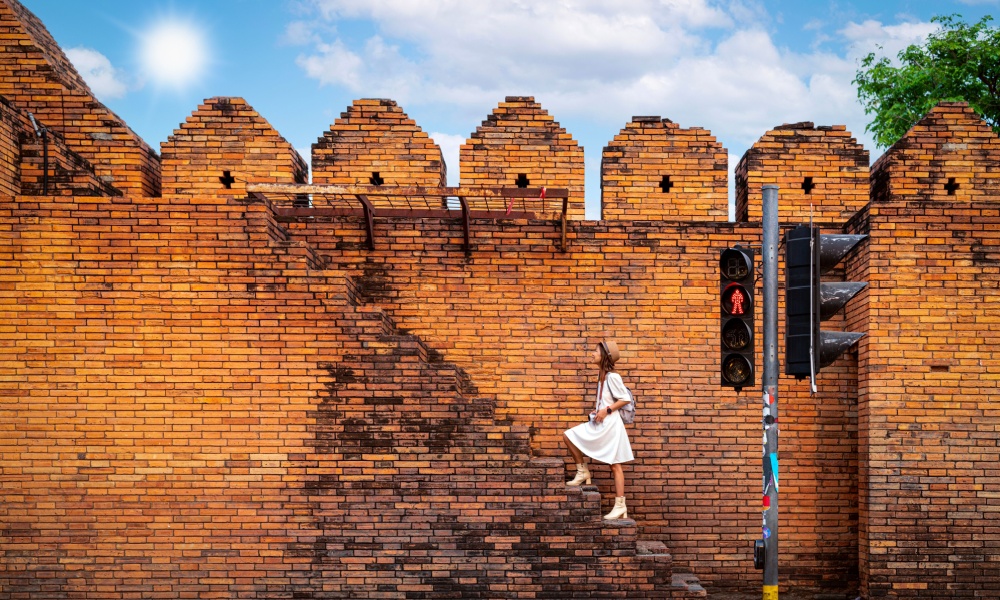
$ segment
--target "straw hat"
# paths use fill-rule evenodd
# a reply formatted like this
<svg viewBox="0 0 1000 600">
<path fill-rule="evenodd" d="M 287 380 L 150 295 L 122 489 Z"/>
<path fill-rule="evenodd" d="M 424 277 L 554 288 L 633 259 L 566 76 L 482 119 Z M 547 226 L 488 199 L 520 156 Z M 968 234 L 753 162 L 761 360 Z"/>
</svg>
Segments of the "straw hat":
<svg viewBox="0 0 1000 600">
<path fill-rule="evenodd" d="M 616 363 L 620 357 L 620 353 L 617 344 L 613 341 L 602 341 L 600 344 L 606 356 L 609 356 L 611 364 Z"/>
</svg>

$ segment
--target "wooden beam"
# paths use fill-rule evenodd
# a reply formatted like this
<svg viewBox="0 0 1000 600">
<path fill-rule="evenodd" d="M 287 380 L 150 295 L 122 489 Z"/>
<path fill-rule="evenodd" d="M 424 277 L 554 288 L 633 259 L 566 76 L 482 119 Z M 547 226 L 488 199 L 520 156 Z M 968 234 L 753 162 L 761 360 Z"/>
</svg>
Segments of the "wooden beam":
<svg viewBox="0 0 1000 600">
<path fill-rule="evenodd" d="M 365 195 L 370 197 L 391 196 L 404 196 L 486 198 L 568 199 L 570 191 L 566 188 L 545 188 L 545 198 L 540 198 L 542 188 L 522 188 L 484 187 L 480 188 L 458 187 L 436 187 L 345 186 L 310 184 L 273 184 L 249 183 L 246 187 L 248 194 L 275 194 L 294 195 L 303 194 L 345 196 Z"/>
</svg>

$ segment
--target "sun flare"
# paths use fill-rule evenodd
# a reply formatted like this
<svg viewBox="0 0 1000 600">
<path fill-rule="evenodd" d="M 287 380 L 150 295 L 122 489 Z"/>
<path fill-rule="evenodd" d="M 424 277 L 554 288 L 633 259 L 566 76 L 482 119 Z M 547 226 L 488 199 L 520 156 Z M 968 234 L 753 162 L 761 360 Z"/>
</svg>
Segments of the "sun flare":
<svg viewBox="0 0 1000 600">
<path fill-rule="evenodd" d="M 143 37 L 141 57 L 144 72 L 150 80 L 162 87 L 182 88 L 195 81 L 203 74 L 207 63 L 208 51 L 204 33 L 195 25 L 175 20 L 170 20 L 157 23 Z"/>
</svg>

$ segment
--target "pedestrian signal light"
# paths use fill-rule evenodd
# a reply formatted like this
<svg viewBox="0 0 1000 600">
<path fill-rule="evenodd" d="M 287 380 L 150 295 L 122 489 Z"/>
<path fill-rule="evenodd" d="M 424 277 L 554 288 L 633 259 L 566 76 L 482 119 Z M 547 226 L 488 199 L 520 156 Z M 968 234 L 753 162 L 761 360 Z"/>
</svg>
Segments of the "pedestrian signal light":
<svg viewBox="0 0 1000 600">
<path fill-rule="evenodd" d="M 738 389 L 754 384 L 754 272 L 753 255 L 750 249 L 737 246 L 722 252 L 720 258 L 720 363 L 721 385 Z"/>
</svg>

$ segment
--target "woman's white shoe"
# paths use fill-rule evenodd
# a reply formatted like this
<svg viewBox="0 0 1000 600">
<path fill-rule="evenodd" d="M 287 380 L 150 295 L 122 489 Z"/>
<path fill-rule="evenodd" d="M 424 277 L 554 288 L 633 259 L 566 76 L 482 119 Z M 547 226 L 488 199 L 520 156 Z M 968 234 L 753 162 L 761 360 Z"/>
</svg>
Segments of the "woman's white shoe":
<svg viewBox="0 0 1000 600">
<path fill-rule="evenodd" d="M 585 483 L 590 486 L 591 482 L 591 474 L 586 464 L 584 463 L 577 463 L 577 472 L 575 478 L 565 484 L 571 486 L 579 486 Z"/>
<path fill-rule="evenodd" d="M 615 498 L 615 505 L 611 512 L 604 516 L 604 520 L 621 519 L 628 519 L 626 504 L 624 496 Z"/>
</svg>

